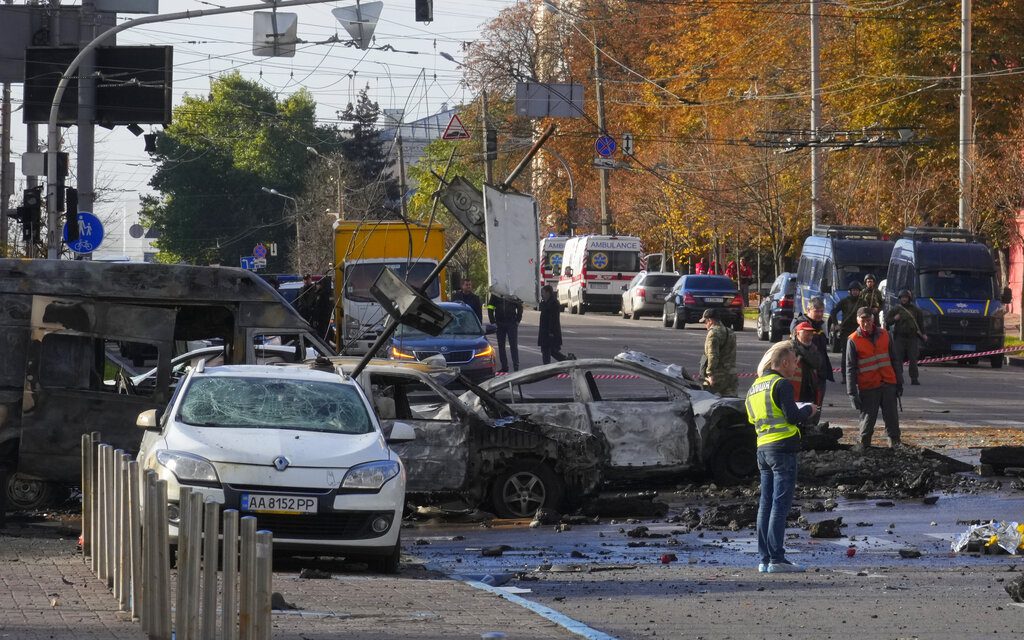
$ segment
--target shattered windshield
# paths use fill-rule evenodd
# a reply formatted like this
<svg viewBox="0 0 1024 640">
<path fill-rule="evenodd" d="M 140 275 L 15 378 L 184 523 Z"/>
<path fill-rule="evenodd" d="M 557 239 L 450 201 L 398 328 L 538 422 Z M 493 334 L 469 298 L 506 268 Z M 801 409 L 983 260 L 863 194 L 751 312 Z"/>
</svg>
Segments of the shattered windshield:
<svg viewBox="0 0 1024 640">
<path fill-rule="evenodd" d="M 367 410 L 355 387 L 319 381 L 239 377 L 201 377 L 193 380 L 186 391 L 178 416 L 181 421 L 194 426 L 307 430 L 353 434 L 372 433 L 373 427 Z"/>
</svg>

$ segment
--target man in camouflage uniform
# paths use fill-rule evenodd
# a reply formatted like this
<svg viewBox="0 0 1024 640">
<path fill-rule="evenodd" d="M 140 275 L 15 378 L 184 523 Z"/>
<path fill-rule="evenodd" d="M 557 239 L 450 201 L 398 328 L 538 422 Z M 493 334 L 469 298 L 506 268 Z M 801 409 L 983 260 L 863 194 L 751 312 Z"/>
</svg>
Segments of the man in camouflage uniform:
<svg viewBox="0 0 1024 640">
<path fill-rule="evenodd" d="M 874 313 L 876 326 L 881 326 L 880 317 L 880 312 L 884 307 L 884 300 L 880 291 L 876 286 L 876 279 L 874 275 L 869 273 L 864 278 L 864 289 L 861 294 L 859 306 L 868 307 Z M 853 330 L 856 330 L 856 325 Z"/>
<path fill-rule="evenodd" d="M 909 361 L 909 372 L 912 385 L 919 385 L 918 361 L 920 354 L 920 340 L 927 340 L 927 336 L 922 329 L 924 322 L 922 310 L 912 301 L 912 294 L 910 290 L 904 289 L 899 292 L 899 305 L 890 309 L 886 316 L 886 324 L 892 336 L 895 360 L 891 365 L 902 368 L 903 361 Z"/>
<path fill-rule="evenodd" d="M 864 305 L 861 300 L 861 292 L 863 288 L 861 283 L 854 281 L 849 284 L 848 291 L 848 296 L 841 300 L 832 315 L 835 319 L 837 312 L 842 314 L 842 319 L 839 327 L 837 344 L 845 345 L 848 338 L 857 328 L 857 310 Z M 845 384 L 846 356 L 845 346 L 842 350 L 841 367 L 843 374 L 843 381 Z"/>
<path fill-rule="evenodd" d="M 734 332 L 721 324 L 716 309 L 706 309 L 701 319 L 707 329 L 707 334 L 700 369 L 700 378 L 705 389 L 724 396 L 736 396 L 737 378 L 735 371 L 736 359 L 736 340 Z"/>
</svg>

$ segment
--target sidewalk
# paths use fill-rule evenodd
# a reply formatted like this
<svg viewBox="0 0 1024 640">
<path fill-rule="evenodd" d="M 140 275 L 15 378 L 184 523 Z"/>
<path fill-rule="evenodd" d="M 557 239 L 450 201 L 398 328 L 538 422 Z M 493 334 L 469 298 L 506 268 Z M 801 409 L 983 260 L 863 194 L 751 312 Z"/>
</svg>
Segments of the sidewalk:
<svg viewBox="0 0 1024 640">
<path fill-rule="evenodd" d="M 418 563 L 404 562 L 399 576 L 378 576 L 357 571 L 335 573 L 331 579 L 310 580 L 298 578 L 298 569 L 274 573 L 273 589 L 301 610 L 273 612 L 273 637 L 277 640 L 323 640 L 341 638 L 352 640 L 480 638 L 483 633 L 500 631 L 510 640 L 546 639 L 563 640 L 578 637 L 536 614 L 495 595 L 429 572 Z M 144 640 L 139 621 L 130 621 L 126 613 L 118 612 L 115 598 L 91 572 L 76 549 L 75 536 L 58 536 L 52 527 L 26 526 L 14 522 L 0 532 L 0 639 L 31 640 Z"/>
</svg>

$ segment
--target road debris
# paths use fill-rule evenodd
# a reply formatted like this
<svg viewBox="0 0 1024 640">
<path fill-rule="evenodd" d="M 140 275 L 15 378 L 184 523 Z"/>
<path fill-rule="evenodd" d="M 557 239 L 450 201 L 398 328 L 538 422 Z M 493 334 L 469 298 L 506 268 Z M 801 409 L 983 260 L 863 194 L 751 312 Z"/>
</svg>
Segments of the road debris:
<svg viewBox="0 0 1024 640">
<path fill-rule="evenodd" d="M 842 523 L 842 517 L 834 519 L 828 519 L 810 524 L 809 529 L 809 533 L 810 537 L 815 538 L 831 539 L 844 537 L 841 531 Z"/>
<path fill-rule="evenodd" d="M 1004 586 L 1005 590 L 1010 596 L 1014 602 L 1020 603 L 1024 603 L 1024 574 L 1020 574 L 1009 583 Z"/>
<path fill-rule="evenodd" d="M 1001 522 L 997 523 L 993 521 L 986 524 L 975 524 L 957 538 L 951 545 L 952 551 L 958 553 L 962 551 L 973 552 L 989 552 L 1016 554 L 1024 553 L 1024 545 L 1021 540 L 1024 536 L 1024 525 L 1017 522 Z"/>
<path fill-rule="evenodd" d="M 332 577 L 331 573 L 319 569 L 311 568 L 303 568 L 299 573 L 299 579 L 331 579 Z"/>
<path fill-rule="evenodd" d="M 481 557 L 501 557 L 504 552 L 512 550 L 512 547 L 505 545 L 500 545 L 496 546 L 481 549 L 480 553 Z"/>
<path fill-rule="evenodd" d="M 908 559 L 915 559 L 919 558 L 923 555 L 919 550 L 911 548 L 902 548 L 898 550 L 898 552 L 901 558 Z"/>
<path fill-rule="evenodd" d="M 294 604 L 286 601 L 280 592 L 273 592 L 271 598 L 271 610 L 301 610 L 301 608 Z"/>
</svg>

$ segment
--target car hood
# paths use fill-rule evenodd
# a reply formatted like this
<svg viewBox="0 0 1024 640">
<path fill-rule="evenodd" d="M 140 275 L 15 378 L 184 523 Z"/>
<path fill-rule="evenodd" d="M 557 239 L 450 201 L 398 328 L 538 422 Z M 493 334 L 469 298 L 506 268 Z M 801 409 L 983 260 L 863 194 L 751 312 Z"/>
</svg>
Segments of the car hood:
<svg viewBox="0 0 1024 640">
<path fill-rule="evenodd" d="M 167 449 L 194 453 L 214 462 L 271 466 L 278 456 L 285 456 L 293 467 L 347 468 L 367 461 L 389 459 L 392 455 L 380 432 L 357 435 L 278 429 L 196 427 L 179 423 L 164 436 Z"/>
<path fill-rule="evenodd" d="M 444 339 L 434 338 L 419 339 L 393 338 L 392 342 L 395 346 L 407 350 L 436 351 L 450 352 L 482 349 L 489 344 L 484 336 L 468 336 L 464 338 L 445 337 Z"/>
</svg>

